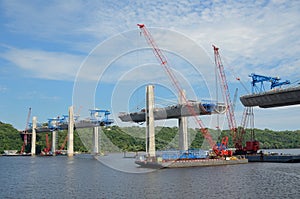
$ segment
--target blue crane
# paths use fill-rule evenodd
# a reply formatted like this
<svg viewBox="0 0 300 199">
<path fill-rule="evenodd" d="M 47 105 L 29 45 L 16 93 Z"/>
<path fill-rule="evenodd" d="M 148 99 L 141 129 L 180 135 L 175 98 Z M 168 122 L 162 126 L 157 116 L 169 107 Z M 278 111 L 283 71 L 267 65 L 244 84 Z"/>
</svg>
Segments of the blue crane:
<svg viewBox="0 0 300 199">
<path fill-rule="evenodd" d="M 92 122 L 99 123 L 101 127 L 102 126 L 108 126 L 115 122 L 114 121 L 113 119 L 109 119 L 108 116 L 112 113 L 108 110 L 95 109 L 90 109 L 89 112 L 90 110 L 90 115 L 91 117 L 90 118 Z M 103 113 L 102 115 L 98 113 Z"/>
<path fill-rule="evenodd" d="M 265 90 L 264 86 L 264 82 L 270 82 L 271 84 L 270 89 L 272 89 L 276 87 L 281 87 L 283 85 L 290 84 L 290 82 L 289 80 L 283 81 L 279 81 L 282 79 L 279 77 L 271 77 L 260 75 L 258 75 L 253 73 L 248 76 L 252 78 L 252 83 L 251 81 L 252 87 L 252 93 L 255 93 L 255 91 L 260 92 L 264 92 Z M 259 84 L 260 82 L 260 87 L 259 87 L 255 84 Z"/>
<path fill-rule="evenodd" d="M 59 116 L 55 118 L 49 118 L 48 121 L 48 128 L 51 130 L 61 130 L 62 125 L 68 125 L 69 117 L 68 115 L 62 115 L 61 117 Z M 77 115 L 75 116 L 74 117 L 74 121 L 78 121 L 79 116 Z"/>
<path fill-rule="evenodd" d="M 62 115 L 62 117 L 51 118 L 48 119 L 48 128 L 51 130 L 60 130 L 61 125 L 66 124 L 68 124 L 68 115 Z"/>
</svg>

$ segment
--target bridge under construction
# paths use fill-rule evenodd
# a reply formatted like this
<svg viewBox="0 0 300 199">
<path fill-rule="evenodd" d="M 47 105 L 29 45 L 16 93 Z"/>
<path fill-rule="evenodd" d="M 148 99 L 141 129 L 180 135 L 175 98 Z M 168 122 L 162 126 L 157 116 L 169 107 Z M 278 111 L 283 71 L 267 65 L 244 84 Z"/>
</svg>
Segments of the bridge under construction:
<svg viewBox="0 0 300 199">
<path fill-rule="evenodd" d="M 154 116 L 154 120 L 175 119 L 181 118 L 182 117 L 186 117 L 193 116 L 193 114 L 200 115 L 207 115 L 223 113 L 226 111 L 226 107 L 224 103 L 220 103 L 208 102 L 203 103 L 194 101 L 189 101 L 189 103 L 187 104 L 177 104 L 175 105 L 162 108 L 154 108 L 153 112 Z M 139 112 L 129 113 L 124 113 L 124 112 L 119 114 L 119 118 L 124 122 L 135 122 L 137 123 L 146 121 L 146 113 L 145 109 L 144 109 Z M 190 110 L 192 107 L 193 111 Z"/>
<path fill-rule="evenodd" d="M 56 141 L 57 137 L 56 136 L 58 131 L 65 130 L 69 130 L 65 141 L 67 144 L 67 156 L 74 156 L 74 130 L 84 128 L 93 128 L 92 147 L 93 154 L 99 154 L 99 143 L 98 145 L 99 130 L 100 126 L 113 124 L 113 119 L 108 119 L 109 111 L 96 109 L 91 110 L 91 118 L 77 121 L 74 116 L 73 105 L 69 109 L 69 114 L 61 119 L 57 118 L 48 120 L 48 126 L 39 126 L 37 122 L 37 117 L 32 117 L 32 124 L 29 129 L 27 126 L 26 129 L 20 133 L 27 137 L 30 135 L 31 139 L 31 150 L 30 154 L 33 156 L 36 155 L 36 133 L 46 133 L 46 139 L 47 145 L 51 145 L 47 142 L 48 138 L 48 132 L 52 132 L 52 147 L 48 146 L 47 147 L 46 153 L 49 153 L 51 148 L 51 155 L 56 155 Z M 102 112 L 106 115 L 104 120 L 99 120 L 96 115 L 100 112 Z M 25 143 L 25 137 L 24 140 Z"/>
<path fill-rule="evenodd" d="M 275 89 L 265 92 L 246 95 L 240 97 L 240 100 L 244 106 L 249 107 L 258 106 L 262 108 L 270 108 L 274 107 L 287 106 L 300 104 L 300 86 L 296 86 L 298 87 L 293 87 L 282 89 Z"/>
</svg>

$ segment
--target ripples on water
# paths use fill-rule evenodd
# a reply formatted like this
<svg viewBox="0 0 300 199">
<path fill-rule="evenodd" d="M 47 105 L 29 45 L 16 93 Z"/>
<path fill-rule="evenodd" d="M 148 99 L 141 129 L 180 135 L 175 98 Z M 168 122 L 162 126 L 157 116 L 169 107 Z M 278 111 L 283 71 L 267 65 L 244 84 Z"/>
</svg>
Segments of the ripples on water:
<svg viewBox="0 0 300 199">
<path fill-rule="evenodd" d="M 123 159 L 111 158 L 115 155 L 100 157 L 100 162 L 89 155 L 79 155 L 72 158 L 62 157 L 0 157 L 0 198 L 152 198 L 267 198 L 300 198 L 300 163 L 296 164 L 262 163 L 251 163 L 243 165 L 234 165 L 211 167 L 204 167 L 172 169 L 150 170 L 138 168 L 132 163 L 134 159 L 124 158 Z M 120 170 L 131 172 L 124 172 L 112 169 L 104 164 L 109 165 Z"/>
</svg>

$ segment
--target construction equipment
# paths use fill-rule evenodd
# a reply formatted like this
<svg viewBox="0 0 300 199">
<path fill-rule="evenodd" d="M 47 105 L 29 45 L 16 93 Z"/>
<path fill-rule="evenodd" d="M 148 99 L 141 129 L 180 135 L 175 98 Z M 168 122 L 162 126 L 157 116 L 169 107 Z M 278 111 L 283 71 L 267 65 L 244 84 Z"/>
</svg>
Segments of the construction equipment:
<svg viewBox="0 0 300 199">
<path fill-rule="evenodd" d="M 60 149 L 55 152 L 57 156 L 58 155 L 62 155 L 62 150 L 64 149 L 68 139 L 68 136 L 66 136 L 64 141 L 60 148 Z"/>
<path fill-rule="evenodd" d="M 228 84 L 226 78 L 224 69 L 220 55 L 218 50 L 220 49 L 213 45 L 212 44 L 214 51 L 214 55 L 216 68 L 218 69 L 219 75 L 221 81 L 222 91 L 223 91 L 222 94 L 225 101 L 225 104 L 227 108 L 226 115 L 228 122 L 229 128 L 231 132 L 233 138 L 233 142 L 236 146 L 237 141 L 236 138 L 237 131 L 237 127 L 235 118 L 233 105 L 231 101 L 230 94 L 228 87 Z M 234 147 L 237 148 L 237 146 Z"/>
<path fill-rule="evenodd" d="M 41 153 L 41 155 L 47 156 L 48 155 L 52 155 L 50 153 L 51 149 L 49 140 L 48 133 L 46 133 L 46 148 L 43 149 Z"/>
<path fill-rule="evenodd" d="M 244 108 L 243 116 L 240 129 L 239 130 L 237 134 L 237 138 L 235 140 L 235 145 L 236 149 L 235 154 L 256 154 L 259 149 L 259 143 L 256 139 L 255 141 L 254 123 L 254 119 L 253 106 L 248 106 Z M 265 89 L 264 82 L 271 82 L 270 89 L 272 89 L 276 87 L 280 87 L 283 85 L 290 84 L 290 80 L 282 81 L 280 83 L 281 78 L 277 77 L 272 77 L 260 75 L 253 73 L 248 76 L 252 78 L 251 86 L 252 84 L 252 92 L 254 93 L 256 92 L 260 93 L 265 92 Z M 250 140 L 246 141 L 246 145 L 244 148 L 243 145 L 244 135 L 245 135 L 248 122 L 250 122 Z"/>
<path fill-rule="evenodd" d="M 55 118 L 52 118 L 48 119 L 48 128 L 52 131 L 61 130 L 65 128 L 68 124 L 68 115 L 62 115 L 61 117 L 59 116 Z M 64 149 L 68 139 L 68 136 L 66 136 L 63 143 L 60 148 L 60 149 L 55 151 L 55 154 L 58 155 L 62 155 L 63 153 L 63 149 Z M 78 116 L 74 118 L 75 122 L 77 120 L 79 116 Z"/>
<path fill-rule="evenodd" d="M 219 52 L 218 53 L 219 48 L 218 48 L 213 45 L 214 50 L 215 60 L 216 66 L 219 72 L 219 75 L 221 80 L 221 84 L 223 88 L 223 92 L 222 92 L 227 108 L 226 116 L 228 120 L 229 128 L 230 128 L 233 140 L 234 146 L 236 149 L 235 154 L 255 153 L 258 151 L 259 147 L 259 142 L 255 140 L 254 125 L 254 119 L 253 108 L 251 107 L 245 107 L 242 120 L 241 126 L 238 130 L 236 123 L 234 112 L 235 103 L 237 96 L 237 89 L 234 96 L 234 104 L 231 103 L 230 95 L 226 78 L 223 65 L 221 59 Z M 248 122 L 249 120 L 251 124 L 250 130 L 251 132 L 251 138 L 250 140 L 246 142 L 246 146 L 244 148 L 243 146 L 243 142 L 246 126 Z"/>
<path fill-rule="evenodd" d="M 62 115 L 62 117 L 59 116 L 55 118 L 49 118 L 48 121 L 48 128 L 52 131 L 57 130 L 61 130 L 64 126 L 68 124 L 68 115 Z M 76 117 L 75 120 L 77 119 Z"/>
<path fill-rule="evenodd" d="M 23 132 L 24 135 L 23 140 L 22 148 L 21 149 L 20 154 L 23 154 L 25 152 L 25 148 L 28 142 L 28 132 L 29 122 L 31 114 L 31 106 L 28 111 L 28 115 L 27 116 L 25 128 Z"/>
<path fill-rule="evenodd" d="M 113 119 L 109 119 L 108 116 L 112 113 L 108 110 L 95 109 L 91 109 L 89 110 L 90 112 L 90 117 L 91 121 L 95 123 L 99 123 L 101 127 L 102 126 L 108 126 L 115 122 L 114 121 Z M 101 113 L 105 114 L 103 115 L 99 114 Z"/>
<path fill-rule="evenodd" d="M 235 154 L 240 154 L 238 155 L 245 154 L 256 154 L 259 149 L 259 142 L 255 139 L 254 124 L 254 116 L 253 107 L 245 107 L 244 110 L 242 119 L 241 123 L 241 127 L 239 129 L 237 133 L 236 140 L 235 144 L 236 148 Z M 244 136 L 246 132 L 246 128 L 248 123 L 250 123 L 250 140 L 246 141 L 246 145 L 245 147 L 243 146 Z"/>
<path fill-rule="evenodd" d="M 253 73 L 248 76 L 252 78 L 252 83 L 251 81 L 252 87 L 252 93 L 259 92 L 257 93 L 265 92 L 264 83 L 265 82 L 271 82 L 270 89 L 272 89 L 276 87 L 281 87 L 283 85 L 290 84 L 290 82 L 289 80 L 283 81 L 280 82 L 281 78 L 279 77 L 272 77 L 260 75 L 258 75 L 254 73 Z M 257 86 L 257 83 L 260 83 L 260 87 Z"/>
<path fill-rule="evenodd" d="M 188 107 L 187 105 L 189 111 L 200 128 L 200 131 L 204 137 L 208 142 L 217 156 L 224 156 L 224 154 L 228 154 L 228 156 L 232 156 L 232 152 L 227 149 L 221 148 L 217 146 L 211 135 L 207 129 L 204 125 L 200 118 L 196 115 L 195 111 L 190 104 L 189 100 L 187 100 L 187 99 L 183 93 L 183 90 L 180 85 L 170 67 L 168 62 L 166 58 L 156 43 L 150 32 L 149 32 L 144 24 L 137 24 L 140 29 L 142 32 L 147 42 L 152 48 L 154 54 L 158 61 L 164 69 L 167 74 L 173 85 L 183 102 L 184 103 L 188 105 Z M 227 148 L 227 145 L 226 140 L 228 141 L 228 139 L 224 140 L 224 144 Z M 204 106 L 200 107 L 205 110 Z"/>
</svg>

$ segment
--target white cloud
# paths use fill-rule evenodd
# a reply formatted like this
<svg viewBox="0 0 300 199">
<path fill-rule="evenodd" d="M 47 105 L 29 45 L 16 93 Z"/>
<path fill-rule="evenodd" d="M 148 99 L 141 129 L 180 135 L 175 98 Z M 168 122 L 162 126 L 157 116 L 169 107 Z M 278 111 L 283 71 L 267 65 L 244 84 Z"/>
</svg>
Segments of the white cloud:
<svg viewBox="0 0 300 199">
<path fill-rule="evenodd" d="M 91 3 L 83 1 L 73 1 L 69 3 L 59 1 L 52 3 L 34 4 L 10 1 L 4 1 L 4 8 L 5 14 L 11 21 L 6 25 L 9 29 L 38 37 L 50 39 L 56 42 L 67 42 L 71 46 L 85 51 L 90 47 L 117 33 L 137 28 L 135 23 L 142 22 L 151 27 L 157 27 L 170 29 L 182 32 L 195 40 L 213 57 L 211 44 L 215 44 L 220 47 L 222 57 L 225 61 L 227 69 L 236 71 L 240 77 L 245 77 L 252 72 L 274 75 L 277 71 L 288 79 L 298 75 L 285 68 L 294 69 L 299 62 L 298 54 L 300 50 L 299 39 L 300 33 L 299 29 L 300 5 L 299 1 L 269 1 L 241 2 L 229 1 L 223 2 L 219 1 L 211 2 L 185 1 L 134 1 L 124 2 L 116 1 Z M 171 38 L 165 37 L 170 42 L 176 42 Z"/>
<path fill-rule="evenodd" d="M 80 56 L 70 54 L 61 52 L 50 52 L 39 50 L 18 49 L 14 48 L 10 48 L 5 52 L 0 55 L 0 57 L 9 61 L 26 72 L 26 76 L 31 76 L 39 78 L 59 80 L 68 80 L 66 81 L 74 80 L 78 69 L 83 58 Z"/>
<path fill-rule="evenodd" d="M 15 42 L 1 41 L 1 43 L 14 46 L 0 55 L 2 59 L 8 60 L 26 72 L 25 75 L 48 79 L 74 80 L 80 64 L 85 57 L 74 53 L 74 51 L 79 51 L 86 55 L 94 46 L 119 33 L 130 30 L 134 30 L 138 33 L 137 23 L 144 23 L 149 27 L 157 27 L 177 31 L 194 41 L 206 51 L 206 55 L 213 60 L 213 51 L 211 44 L 219 46 L 230 87 L 236 77 L 240 77 L 243 82 L 249 82 L 248 74 L 253 72 L 264 75 L 273 76 L 281 76 L 283 80 L 288 79 L 292 82 L 299 79 L 300 73 L 299 67 L 300 39 L 300 1 L 277 1 L 273 0 L 261 1 L 192 1 L 188 0 L 174 1 L 121 1 L 113 0 L 92 2 L 86 1 L 59 1 L 43 2 L 1 1 L 1 14 L 5 19 L 5 26 L 9 33 L 39 41 L 43 47 L 43 42 L 49 42 L 60 46 L 60 53 L 52 49 L 35 50 L 38 49 L 31 46 L 26 48 L 18 46 Z M 151 80 L 151 76 L 145 76 L 143 71 L 136 69 L 129 74 L 127 72 L 140 64 L 154 63 L 153 54 L 149 51 L 140 54 L 142 63 L 137 64 L 133 54 L 127 54 L 111 63 L 104 61 L 103 56 L 110 56 L 116 48 L 124 48 L 129 47 L 121 43 L 112 43 L 112 47 L 96 53 L 97 57 L 92 57 L 88 64 L 92 66 L 92 70 L 87 70 L 82 77 L 96 82 L 99 77 L 98 73 L 99 68 L 111 64 L 111 69 L 105 73 L 103 80 L 107 83 L 113 83 L 120 78 L 124 81 L 133 83 L 137 80 Z M 160 36 L 156 29 L 151 29 L 159 46 L 168 50 L 172 46 L 177 46 L 175 53 L 181 52 L 179 47 L 182 47 L 187 56 L 188 60 L 197 60 L 204 65 L 213 64 L 193 49 L 170 34 Z M 191 82 L 195 83 L 197 78 L 188 67 L 182 67 L 179 58 L 171 55 L 170 62 L 174 63 L 174 68 Z M 213 72 L 211 67 L 204 68 L 203 75 L 210 85 L 214 81 Z M 127 41 L 133 48 L 138 46 L 136 42 L 141 38 L 137 34 L 129 36 Z M 148 73 L 161 80 L 165 74 L 149 69 Z M 280 121 L 281 114 L 272 114 L 278 118 L 271 121 Z M 268 124 L 267 118 L 266 120 L 259 125 Z M 296 119 L 298 115 L 290 109 Z M 61 46 L 67 46 L 64 52 Z M 264 121 L 263 115 L 258 121 Z"/>
<path fill-rule="evenodd" d="M 299 54 L 300 49 L 299 44 L 299 23 L 298 19 L 300 15 L 299 10 L 300 5 L 298 1 L 285 2 L 281 4 L 275 4 L 270 2 L 265 5 L 254 5 L 235 3 L 219 5 L 213 8 L 211 12 L 213 21 L 209 22 L 201 19 L 198 25 L 204 28 L 199 35 L 198 29 L 193 30 L 191 36 L 201 41 L 208 50 L 211 43 L 215 43 L 220 46 L 223 57 L 227 61 L 226 66 L 236 70 L 241 76 L 245 77 L 251 72 L 259 72 L 268 75 L 271 69 L 276 68 L 275 72 L 283 67 L 281 75 L 285 75 L 290 78 L 300 74 L 298 73 L 291 75 L 285 67 L 287 63 L 293 65 L 299 61 L 296 54 Z M 217 13 L 222 13 L 220 17 Z"/>
</svg>

